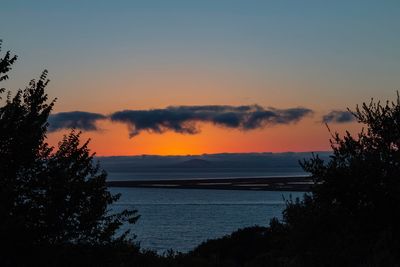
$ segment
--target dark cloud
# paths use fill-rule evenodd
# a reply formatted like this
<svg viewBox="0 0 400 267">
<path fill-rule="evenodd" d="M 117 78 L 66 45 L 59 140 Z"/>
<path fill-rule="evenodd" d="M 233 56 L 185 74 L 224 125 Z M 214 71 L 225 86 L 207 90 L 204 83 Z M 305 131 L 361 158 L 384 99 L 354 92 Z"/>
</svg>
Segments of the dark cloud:
<svg viewBox="0 0 400 267">
<path fill-rule="evenodd" d="M 322 121 L 322 122 L 327 123 L 332 123 L 330 122 L 337 123 L 345 123 L 354 121 L 355 119 L 354 115 L 348 111 L 342 111 L 334 110 L 323 116 Z"/>
<path fill-rule="evenodd" d="M 173 106 L 163 109 L 141 110 L 127 110 L 115 112 L 109 116 L 112 121 L 127 123 L 130 130 L 130 137 L 137 135 L 142 131 L 146 131 L 156 133 L 163 133 L 167 131 L 173 131 L 178 133 L 191 134 L 195 134 L 200 131 L 196 125 L 199 122 L 207 122 L 219 126 L 229 128 L 235 128 L 243 130 L 248 130 L 281 124 L 295 123 L 307 115 L 312 114 L 312 110 L 305 108 L 279 109 L 270 108 L 266 109 L 258 105 L 240 106 L 233 106 L 212 105 L 208 106 Z"/>
<path fill-rule="evenodd" d="M 102 119 L 106 119 L 107 117 L 101 114 L 95 113 L 86 112 L 78 111 L 73 111 L 71 112 L 64 112 L 50 115 L 49 120 L 49 131 L 51 132 L 60 130 L 65 129 L 70 129 L 72 128 L 82 130 L 90 131 L 99 129 L 96 126 L 96 121 Z"/>
</svg>

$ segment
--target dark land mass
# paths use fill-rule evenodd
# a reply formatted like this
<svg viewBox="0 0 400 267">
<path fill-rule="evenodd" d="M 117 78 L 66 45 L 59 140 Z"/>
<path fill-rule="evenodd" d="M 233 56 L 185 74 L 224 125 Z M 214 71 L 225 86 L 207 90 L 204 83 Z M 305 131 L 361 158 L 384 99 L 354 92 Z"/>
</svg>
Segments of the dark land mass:
<svg viewBox="0 0 400 267">
<path fill-rule="evenodd" d="M 259 178 L 232 178 L 210 179 L 199 179 L 177 180 L 154 180 L 108 181 L 106 186 L 113 187 L 131 187 L 154 188 L 202 189 L 238 190 L 253 190 L 276 191 L 310 191 L 311 186 L 313 183 L 310 177 L 306 176 L 304 177 L 281 177 Z"/>
<path fill-rule="evenodd" d="M 153 155 L 131 156 L 122 156 L 100 157 L 96 158 L 107 172 L 136 172 L 145 169 L 161 170 L 178 168 L 183 170 L 188 169 L 215 168 L 215 170 L 220 169 L 230 169 L 250 171 L 256 169 L 262 169 L 272 171 L 284 171 L 289 169 L 297 173 L 304 172 L 298 162 L 311 158 L 312 152 L 287 152 L 285 153 L 234 153 L 212 154 L 177 156 L 161 156 Z M 332 152 L 316 152 L 321 159 L 328 161 Z"/>
<path fill-rule="evenodd" d="M 198 159 L 194 158 L 196 159 L 190 159 L 186 161 L 176 164 L 170 165 L 170 167 L 179 168 L 194 168 L 209 167 L 213 167 L 213 163 L 209 161 L 202 159 Z"/>
</svg>

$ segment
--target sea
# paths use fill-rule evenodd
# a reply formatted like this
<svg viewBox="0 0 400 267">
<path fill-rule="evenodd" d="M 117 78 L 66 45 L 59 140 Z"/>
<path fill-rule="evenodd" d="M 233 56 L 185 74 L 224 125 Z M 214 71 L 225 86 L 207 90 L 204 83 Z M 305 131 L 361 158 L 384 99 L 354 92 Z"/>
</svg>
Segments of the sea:
<svg viewBox="0 0 400 267">
<path fill-rule="evenodd" d="M 267 226 L 272 218 L 282 219 L 282 212 L 285 207 L 286 200 L 304 197 L 304 192 L 284 192 L 264 191 L 230 190 L 188 189 L 156 188 L 110 188 L 111 193 L 121 193 L 121 198 L 113 206 L 113 210 L 136 209 L 141 218 L 133 225 L 123 225 L 122 230 L 129 230 L 136 235 L 135 241 L 140 243 L 141 248 L 153 250 L 162 255 L 170 249 L 181 252 L 188 252 L 206 240 L 223 237 L 240 228 L 255 226 Z M 286 172 L 261 173 L 255 172 L 250 173 L 220 172 L 216 175 L 212 172 L 207 173 L 171 173 L 147 173 L 146 179 L 177 179 L 253 177 L 266 177 L 287 176 Z M 136 173 L 132 174 L 124 173 L 123 177 L 129 178 L 143 179 L 143 175 Z M 121 174 L 109 173 L 109 180 L 121 180 Z M 304 173 L 291 173 L 290 174 L 304 175 Z"/>
</svg>

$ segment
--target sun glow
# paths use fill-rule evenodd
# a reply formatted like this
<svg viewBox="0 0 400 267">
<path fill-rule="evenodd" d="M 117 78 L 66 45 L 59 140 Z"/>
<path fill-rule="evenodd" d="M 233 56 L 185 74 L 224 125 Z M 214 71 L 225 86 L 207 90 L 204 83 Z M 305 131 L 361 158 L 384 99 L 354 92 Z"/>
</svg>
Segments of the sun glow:
<svg viewBox="0 0 400 267">
<path fill-rule="evenodd" d="M 259 130 L 246 131 L 227 129 L 217 127 L 211 124 L 203 124 L 199 125 L 201 130 L 199 134 L 192 135 L 169 132 L 159 134 L 143 132 L 133 138 L 129 138 L 129 132 L 126 126 L 120 123 L 114 123 L 107 121 L 98 121 L 99 131 L 91 131 L 82 133 L 81 140 L 91 139 L 90 147 L 96 154 L 101 156 L 122 155 L 140 155 L 144 154 L 163 155 L 195 155 L 207 153 L 236 153 L 259 152 L 314 151 L 330 150 L 328 139 L 330 135 L 326 128 L 323 124 L 317 122 L 312 118 L 308 118 L 303 121 L 296 124 L 269 127 Z M 48 134 L 49 144 L 54 145 L 69 131 L 62 131 Z M 332 125 L 331 128 L 340 132 L 344 129 L 348 129 L 352 132 L 357 131 L 359 126 L 354 124 L 346 124 L 342 125 Z"/>
</svg>

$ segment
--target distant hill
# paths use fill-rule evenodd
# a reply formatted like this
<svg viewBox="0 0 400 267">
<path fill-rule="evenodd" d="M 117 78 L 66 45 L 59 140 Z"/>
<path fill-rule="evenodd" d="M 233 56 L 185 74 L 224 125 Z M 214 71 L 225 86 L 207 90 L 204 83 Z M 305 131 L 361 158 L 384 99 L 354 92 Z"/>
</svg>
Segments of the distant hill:
<svg viewBox="0 0 400 267">
<path fill-rule="evenodd" d="M 311 157 L 312 152 L 287 152 L 285 153 L 227 153 L 213 154 L 193 155 L 171 156 L 146 155 L 136 156 L 123 156 L 101 157 L 97 157 L 102 167 L 109 172 L 129 172 L 162 170 L 178 168 L 187 169 L 217 168 L 222 169 L 226 168 L 243 169 L 253 169 L 290 168 L 302 171 L 298 161 Z M 321 159 L 325 160 L 329 159 L 330 152 L 317 152 Z"/>
</svg>

